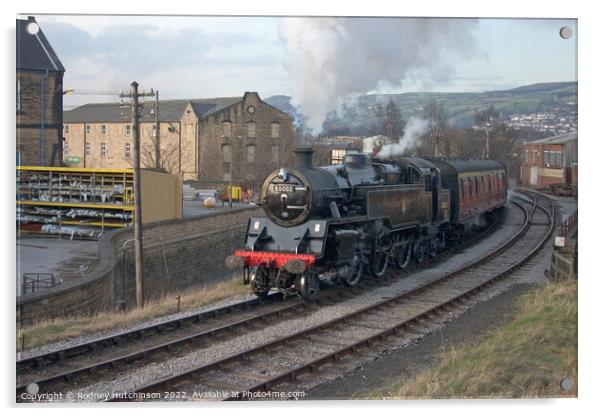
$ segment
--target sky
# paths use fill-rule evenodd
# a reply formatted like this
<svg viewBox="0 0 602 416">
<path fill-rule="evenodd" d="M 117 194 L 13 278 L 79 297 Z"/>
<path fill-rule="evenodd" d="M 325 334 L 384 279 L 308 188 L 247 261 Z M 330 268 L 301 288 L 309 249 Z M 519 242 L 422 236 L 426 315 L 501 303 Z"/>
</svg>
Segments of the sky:
<svg viewBox="0 0 602 416">
<path fill-rule="evenodd" d="M 134 79 L 142 88 L 159 90 L 161 98 L 195 98 L 225 96 L 240 96 L 246 91 L 256 91 L 264 98 L 277 94 L 294 95 L 299 92 L 298 73 L 290 68 L 298 62 L 291 61 L 291 53 L 296 47 L 294 36 L 283 36 L 282 26 L 285 19 L 274 17 L 217 17 L 49 15 L 35 15 L 36 19 L 66 68 L 64 90 L 73 89 L 75 94 L 65 95 L 65 110 L 89 102 L 114 102 L 120 90 L 125 90 Z M 469 40 L 472 44 L 460 54 L 448 53 L 449 45 L 437 55 L 447 72 L 444 77 L 432 77 L 419 67 L 411 71 L 400 71 L 400 78 L 367 87 L 358 93 L 387 92 L 392 93 L 418 91 L 469 92 L 505 89 L 534 83 L 577 80 L 577 20 L 511 19 L 478 19 L 471 22 L 462 41 Z M 574 31 L 571 39 L 562 39 L 559 35 L 559 28 L 567 25 Z M 368 57 L 364 66 L 356 71 L 373 71 Z M 416 54 L 421 54 L 420 38 L 409 41 L 416 43 Z M 318 70 L 312 76 L 318 86 L 322 81 Z M 382 18 L 389 23 L 403 23 L 403 19 Z M 314 59 L 311 53 L 302 56 Z"/>
</svg>

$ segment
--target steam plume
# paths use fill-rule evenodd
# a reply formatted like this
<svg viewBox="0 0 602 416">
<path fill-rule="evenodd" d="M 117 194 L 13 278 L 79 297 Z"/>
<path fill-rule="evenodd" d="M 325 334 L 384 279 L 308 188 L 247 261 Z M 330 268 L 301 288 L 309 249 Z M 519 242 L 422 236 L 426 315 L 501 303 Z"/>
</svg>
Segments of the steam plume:
<svg viewBox="0 0 602 416">
<path fill-rule="evenodd" d="M 473 52 L 474 44 L 472 30 L 478 21 L 467 19 L 371 18 L 285 18 L 279 26 L 279 36 L 285 43 L 287 60 L 286 65 L 293 81 L 293 105 L 301 110 L 307 125 L 315 133 L 319 133 L 328 114 L 352 98 L 384 86 L 399 86 L 404 80 L 415 79 L 425 83 L 446 81 L 453 73 L 453 62 L 461 55 L 467 55 Z"/>
<path fill-rule="evenodd" d="M 404 154 L 406 150 L 413 147 L 417 144 L 418 140 L 428 129 L 428 121 L 415 117 L 409 118 L 409 120 L 405 128 L 403 137 L 399 141 L 398 143 L 384 145 L 377 156 L 377 157 L 386 159 L 395 156 Z"/>
</svg>

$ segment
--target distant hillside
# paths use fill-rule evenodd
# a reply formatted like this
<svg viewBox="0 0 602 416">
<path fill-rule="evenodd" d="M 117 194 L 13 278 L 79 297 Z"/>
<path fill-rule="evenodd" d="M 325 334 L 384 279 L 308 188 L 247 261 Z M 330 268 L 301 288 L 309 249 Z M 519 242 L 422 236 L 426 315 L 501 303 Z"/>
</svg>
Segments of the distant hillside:
<svg viewBox="0 0 602 416">
<path fill-rule="evenodd" d="M 539 83 L 502 91 L 494 91 L 479 93 L 439 93 L 435 92 L 367 95 L 358 98 L 354 106 L 346 108 L 341 118 L 331 114 L 325 124 L 326 133 L 331 130 L 341 133 L 363 135 L 369 135 L 374 133 L 374 129 L 378 124 L 374 109 L 376 105 L 385 104 L 391 99 L 396 103 L 402 116 L 406 120 L 413 116 L 422 116 L 426 106 L 434 100 L 439 104 L 443 104 L 450 125 L 463 128 L 473 125 L 475 112 L 486 108 L 492 105 L 498 110 L 503 118 L 507 118 L 511 115 L 539 112 L 553 112 L 561 114 L 576 110 L 577 96 L 577 82 L 554 82 L 552 83 Z M 283 95 L 276 95 L 266 99 L 267 102 L 299 119 L 297 114 L 290 103 L 291 97 Z"/>
</svg>

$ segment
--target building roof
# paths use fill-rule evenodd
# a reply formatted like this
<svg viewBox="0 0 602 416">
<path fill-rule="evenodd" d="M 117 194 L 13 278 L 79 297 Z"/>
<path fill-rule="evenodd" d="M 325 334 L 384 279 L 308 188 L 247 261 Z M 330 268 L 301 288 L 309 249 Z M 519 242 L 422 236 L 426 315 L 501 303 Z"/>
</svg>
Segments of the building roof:
<svg viewBox="0 0 602 416">
<path fill-rule="evenodd" d="M 217 97 L 219 98 L 196 99 L 168 100 L 159 100 L 159 120 L 163 122 L 175 121 L 179 121 L 187 107 L 190 104 L 197 117 L 202 118 L 206 117 L 231 105 L 241 101 L 244 97 Z M 130 107 L 119 103 L 94 103 L 92 104 L 86 104 L 71 110 L 65 111 L 63 117 L 64 123 L 115 122 L 122 122 L 130 120 Z M 154 102 L 151 98 L 144 106 L 140 120 L 142 122 L 151 122 L 155 120 L 154 111 Z"/>
<path fill-rule="evenodd" d="M 30 17 L 26 20 L 16 19 L 16 68 L 22 70 L 26 69 L 33 70 L 46 70 L 54 72 L 65 72 L 65 69 L 41 29 L 35 34 L 31 34 L 28 30 L 28 25 L 33 24 L 37 25 L 35 18 Z"/>
<path fill-rule="evenodd" d="M 549 137 L 528 142 L 525 144 L 563 144 L 575 140 L 577 140 L 578 136 L 577 132 L 571 132 L 565 134 Z"/>
</svg>

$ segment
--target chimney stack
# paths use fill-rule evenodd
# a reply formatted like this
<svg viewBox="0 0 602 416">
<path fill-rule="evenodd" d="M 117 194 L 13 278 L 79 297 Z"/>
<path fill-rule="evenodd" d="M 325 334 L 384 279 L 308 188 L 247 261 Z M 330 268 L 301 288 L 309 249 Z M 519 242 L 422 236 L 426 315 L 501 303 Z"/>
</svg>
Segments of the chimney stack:
<svg viewBox="0 0 602 416">
<path fill-rule="evenodd" d="M 294 150 L 295 158 L 295 163 L 296 167 L 301 168 L 305 168 L 309 169 L 313 168 L 313 155 L 314 151 L 312 147 L 299 147 Z"/>
</svg>

